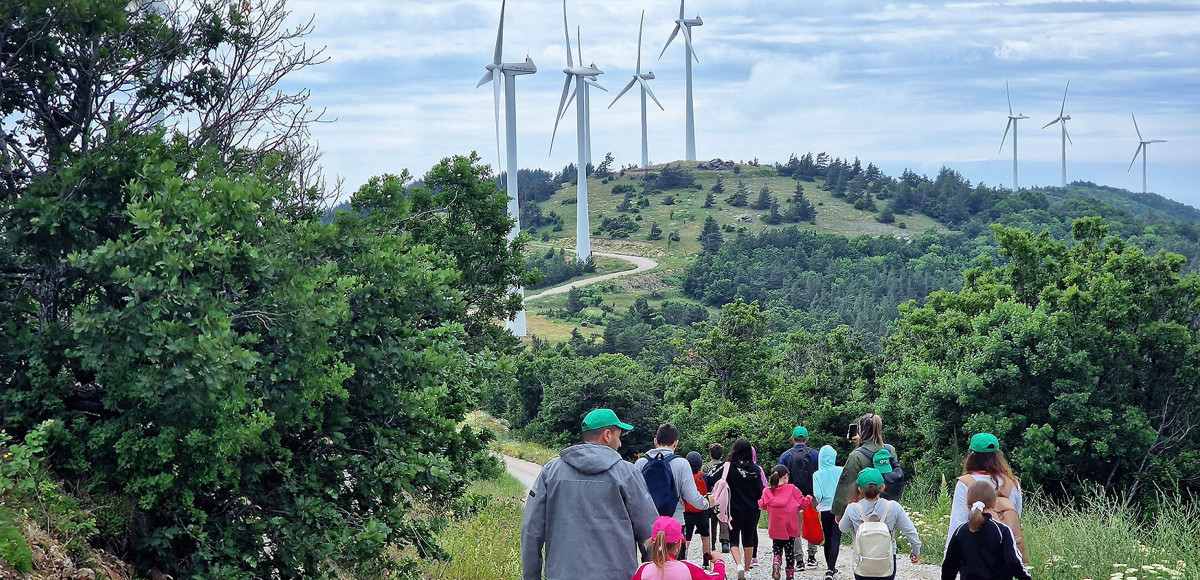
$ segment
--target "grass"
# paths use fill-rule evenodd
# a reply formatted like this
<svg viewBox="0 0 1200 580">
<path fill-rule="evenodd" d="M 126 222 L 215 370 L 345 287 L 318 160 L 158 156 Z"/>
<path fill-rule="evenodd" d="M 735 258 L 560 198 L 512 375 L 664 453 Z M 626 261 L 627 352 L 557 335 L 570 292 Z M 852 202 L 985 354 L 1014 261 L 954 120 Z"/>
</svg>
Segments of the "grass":
<svg viewBox="0 0 1200 580">
<path fill-rule="evenodd" d="M 499 479 L 475 483 L 466 494 L 482 494 L 492 498 L 478 511 L 468 516 L 454 520 L 437 534 L 437 543 L 451 555 L 450 560 L 440 561 L 430 560 L 425 563 L 424 577 L 449 580 L 500 579 L 520 579 L 520 531 L 523 509 L 520 497 L 524 495 L 524 487 L 509 474 L 504 473 Z"/>
<path fill-rule="evenodd" d="M 502 441 L 499 446 L 500 452 L 506 455 L 527 461 L 543 465 L 552 459 L 558 456 L 558 452 L 554 451 L 536 443 L 512 441 Z"/>
</svg>

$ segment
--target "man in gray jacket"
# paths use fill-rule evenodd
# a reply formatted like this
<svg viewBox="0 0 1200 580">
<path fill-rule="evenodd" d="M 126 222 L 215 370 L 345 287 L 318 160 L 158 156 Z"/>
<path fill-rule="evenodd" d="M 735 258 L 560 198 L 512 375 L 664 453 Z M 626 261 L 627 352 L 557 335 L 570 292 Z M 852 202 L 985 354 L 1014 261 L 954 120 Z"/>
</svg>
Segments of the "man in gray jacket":
<svg viewBox="0 0 1200 580">
<path fill-rule="evenodd" d="M 544 549 L 545 580 L 627 580 L 636 572 L 639 564 L 635 545 L 648 539 L 658 514 L 641 474 L 618 455 L 622 431 L 633 430 L 632 426 L 619 421 L 610 409 L 595 409 L 582 420 L 583 443 L 567 448 L 545 465 L 530 490 L 526 503 L 521 533 L 522 580 L 542 580 Z"/>
</svg>

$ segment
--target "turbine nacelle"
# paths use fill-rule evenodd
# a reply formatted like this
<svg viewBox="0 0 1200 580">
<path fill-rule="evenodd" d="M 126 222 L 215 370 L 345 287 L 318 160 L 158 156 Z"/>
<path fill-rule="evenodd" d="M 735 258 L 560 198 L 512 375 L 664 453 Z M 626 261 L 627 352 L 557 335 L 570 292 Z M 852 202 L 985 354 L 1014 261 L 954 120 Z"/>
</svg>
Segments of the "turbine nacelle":
<svg viewBox="0 0 1200 580">
<path fill-rule="evenodd" d="M 533 61 L 528 56 L 524 62 L 510 63 L 504 63 L 500 65 L 500 69 L 506 73 L 515 75 L 532 74 L 537 73 L 537 68 Z"/>
<path fill-rule="evenodd" d="M 564 68 L 563 72 L 568 75 L 584 77 L 594 77 L 604 73 L 593 65 L 589 67 L 572 67 Z"/>
<path fill-rule="evenodd" d="M 690 19 L 677 19 L 675 22 L 679 25 L 690 27 L 701 26 L 704 24 L 702 19 L 698 16 Z"/>
<path fill-rule="evenodd" d="M 638 75 L 634 75 L 637 77 L 644 80 L 653 80 L 656 78 L 653 72 L 652 71 Z"/>
<path fill-rule="evenodd" d="M 1012 115 L 1011 114 L 1007 117 L 1011 120 L 1019 120 L 1028 119 L 1031 117 L 1026 116 L 1022 115 L 1024 114 Z"/>
</svg>

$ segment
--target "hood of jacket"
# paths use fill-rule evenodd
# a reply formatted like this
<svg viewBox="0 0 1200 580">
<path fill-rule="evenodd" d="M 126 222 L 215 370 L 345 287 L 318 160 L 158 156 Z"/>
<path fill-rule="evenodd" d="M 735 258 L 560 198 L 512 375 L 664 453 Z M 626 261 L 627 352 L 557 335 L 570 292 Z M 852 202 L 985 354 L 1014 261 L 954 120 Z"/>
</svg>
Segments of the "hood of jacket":
<svg viewBox="0 0 1200 580">
<path fill-rule="evenodd" d="M 843 468 L 836 465 L 837 452 L 832 446 L 826 445 L 819 450 L 818 459 L 818 470 L 813 474 L 814 486 L 814 494 L 819 495 L 816 490 L 824 490 L 831 496 L 837 485 L 842 474 Z"/>
<path fill-rule="evenodd" d="M 762 495 L 763 505 L 779 508 L 787 507 L 789 503 L 793 503 L 795 492 L 791 491 L 796 487 L 789 483 L 778 485 L 776 489 L 772 491 L 770 487 L 764 488 Z"/>
<path fill-rule="evenodd" d="M 562 460 L 580 472 L 591 475 L 606 471 L 622 459 L 620 454 L 616 451 L 605 445 L 594 443 L 583 443 L 563 449 L 559 455 Z"/>
</svg>

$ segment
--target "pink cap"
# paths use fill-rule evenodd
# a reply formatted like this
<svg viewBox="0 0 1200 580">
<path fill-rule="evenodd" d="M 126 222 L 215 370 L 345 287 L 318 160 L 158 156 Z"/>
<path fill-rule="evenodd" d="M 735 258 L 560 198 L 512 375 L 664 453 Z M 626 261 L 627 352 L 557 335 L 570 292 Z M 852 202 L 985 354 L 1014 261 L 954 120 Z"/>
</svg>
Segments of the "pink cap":
<svg viewBox="0 0 1200 580">
<path fill-rule="evenodd" d="M 651 538 L 657 538 L 660 531 L 665 533 L 665 543 L 672 544 L 683 541 L 682 524 L 672 517 L 664 516 L 659 516 L 655 522 L 652 529 Z"/>
</svg>

